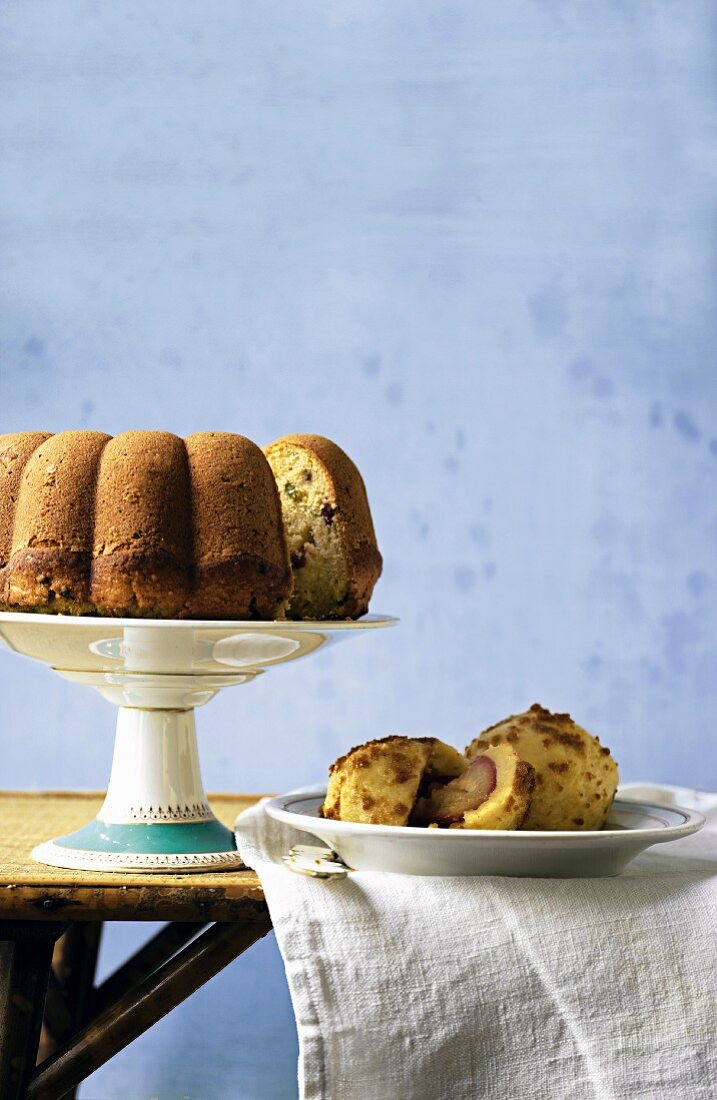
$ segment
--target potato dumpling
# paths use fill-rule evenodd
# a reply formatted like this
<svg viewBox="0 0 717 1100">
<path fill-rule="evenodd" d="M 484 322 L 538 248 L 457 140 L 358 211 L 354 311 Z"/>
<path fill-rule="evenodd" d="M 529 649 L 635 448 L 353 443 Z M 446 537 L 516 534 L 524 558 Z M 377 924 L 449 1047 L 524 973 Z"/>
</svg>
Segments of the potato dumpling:
<svg viewBox="0 0 717 1100">
<path fill-rule="evenodd" d="M 324 818 L 373 824 L 406 825 L 423 780 L 430 783 L 434 776 L 443 782 L 460 774 L 469 763 L 458 751 L 434 738 L 409 738 L 396 735 L 373 741 L 352 749 L 331 766 L 326 798 L 321 811 Z"/>
<path fill-rule="evenodd" d="M 597 830 L 604 826 L 611 808 L 618 782 L 618 769 L 609 749 L 572 720 L 568 714 L 553 714 L 536 703 L 525 713 L 510 717 L 484 731 L 465 750 L 469 760 L 497 746 L 508 744 L 535 769 L 535 785 L 528 813 L 521 827 L 526 830 Z"/>
</svg>

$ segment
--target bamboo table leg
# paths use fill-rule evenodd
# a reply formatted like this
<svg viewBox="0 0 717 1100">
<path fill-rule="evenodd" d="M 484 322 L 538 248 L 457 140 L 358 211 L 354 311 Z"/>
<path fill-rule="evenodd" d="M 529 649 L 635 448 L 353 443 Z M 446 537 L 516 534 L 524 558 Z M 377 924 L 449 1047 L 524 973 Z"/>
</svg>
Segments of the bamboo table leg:
<svg viewBox="0 0 717 1100">
<path fill-rule="evenodd" d="M 90 1020 L 79 1032 L 38 1067 L 26 1093 L 27 1100 L 62 1100 L 67 1091 L 78 1084 L 204 984 L 272 928 L 268 913 L 262 919 L 244 923 L 213 924 L 172 958 L 150 974 L 137 987 L 124 991 L 116 1001 Z"/>
<path fill-rule="evenodd" d="M 93 986 L 102 930 L 102 922 L 75 922 L 55 944 L 49 978 L 45 1007 L 44 1022 L 37 1059 L 38 1063 L 43 1061 L 85 1024 L 92 1007 Z M 64 1095 L 63 1100 L 75 1100 L 76 1089 L 72 1088 Z"/>
<path fill-rule="evenodd" d="M 0 921 L 0 1100 L 23 1100 L 34 1069 L 42 1021 L 45 997 L 55 941 L 67 926 L 56 922 Z"/>
<path fill-rule="evenodd" d="M 205 927 L 206 923 L 173 922 L 167 924 L 129 959 L 110 975 L 92 994 L 91 1007 L 92 1014 L 96 1015 L 104 1011 L 122 995 L 148 977 L 182 948 Z"/>
</svg>

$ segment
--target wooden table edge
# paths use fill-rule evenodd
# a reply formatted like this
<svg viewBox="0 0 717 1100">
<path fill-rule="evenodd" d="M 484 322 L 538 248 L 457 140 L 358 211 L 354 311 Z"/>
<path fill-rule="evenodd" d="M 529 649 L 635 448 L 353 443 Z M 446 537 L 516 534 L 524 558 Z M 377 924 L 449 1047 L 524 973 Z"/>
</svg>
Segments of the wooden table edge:
<svg viewBox="0 0 717 1100">
<path fill-rule="evenodd" d="M 76 872 L 81 882 L 54 882 L 48 879 L 41 864 L 33 865 L 28 854 L 28 864 L 13 882 L 13 872 L 0 868 L 0 919 L 42 921 L 96 921 L 113 920 L 132 921 L 225 922 L 229 921 L 260 922 L 267 919 L 267 907 L 259 878 L 252 869 L 203 872 L 196 874 L 149 874 L 101 872 Z M 38 790 L 0 790 L 0 807 L 4 798 L 37 801 L 47 798 L 57 800 L 99 802 L 105 797 L 102 791 Z M 266 794 L 222 793 L 209 794 L 209 800 L 219 810 L 228 804 L 246 802 L 251 806 Z"/>
</svg>

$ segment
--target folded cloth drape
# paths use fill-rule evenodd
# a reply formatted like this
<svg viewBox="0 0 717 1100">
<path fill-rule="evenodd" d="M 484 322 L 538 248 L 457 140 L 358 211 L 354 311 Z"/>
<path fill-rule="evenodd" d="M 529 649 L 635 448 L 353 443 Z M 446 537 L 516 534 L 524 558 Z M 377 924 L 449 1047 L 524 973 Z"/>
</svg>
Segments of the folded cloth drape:
<svg viewBox="0 0 717 1100">
<path fill-rule="evenodd" d="M 239 817 L 236 836 L 244 859 L 260 876 L 285 965 L 299 1032 L 299 1087 L 302 1100 L 619 1100 L 712 1100 L 717 1094 L 717 796 L 681 790 L 679 799 L 668 789 L 648 788 L 646 796 L 695 805 L 709 816 L 702 833 L 644 853 L 618 878 L 560 880 L 499 878 L 422 878 L 375 872 L 356 872 L 339 881 L 315 880 L 288 873 L 279 861 L 291 845 L 309 838 L 270 819 L 258 805 Z"/>
</svg>

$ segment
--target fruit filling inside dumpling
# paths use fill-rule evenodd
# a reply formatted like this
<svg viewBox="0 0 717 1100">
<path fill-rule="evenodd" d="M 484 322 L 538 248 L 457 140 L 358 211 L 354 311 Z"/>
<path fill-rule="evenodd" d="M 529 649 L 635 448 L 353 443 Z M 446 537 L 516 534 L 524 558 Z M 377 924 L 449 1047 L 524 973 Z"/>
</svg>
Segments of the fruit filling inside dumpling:
<svg viewBox="0 0 717 1100">
<path fill-rule="evenodd" d="M 520 827 L 529 810 L 531 797 L 535 784 L 535 773 L 533 768 L 519 757 L 509 744 L 489 748 L 476 756 L 459 776 L 446 784 L 433 790 L 429 798 L 417 803 L 413 817 L 417 824 L 436 824 L 440 827 L 468 829 L 497 829 L 512 830 Z"/>
</svg>

